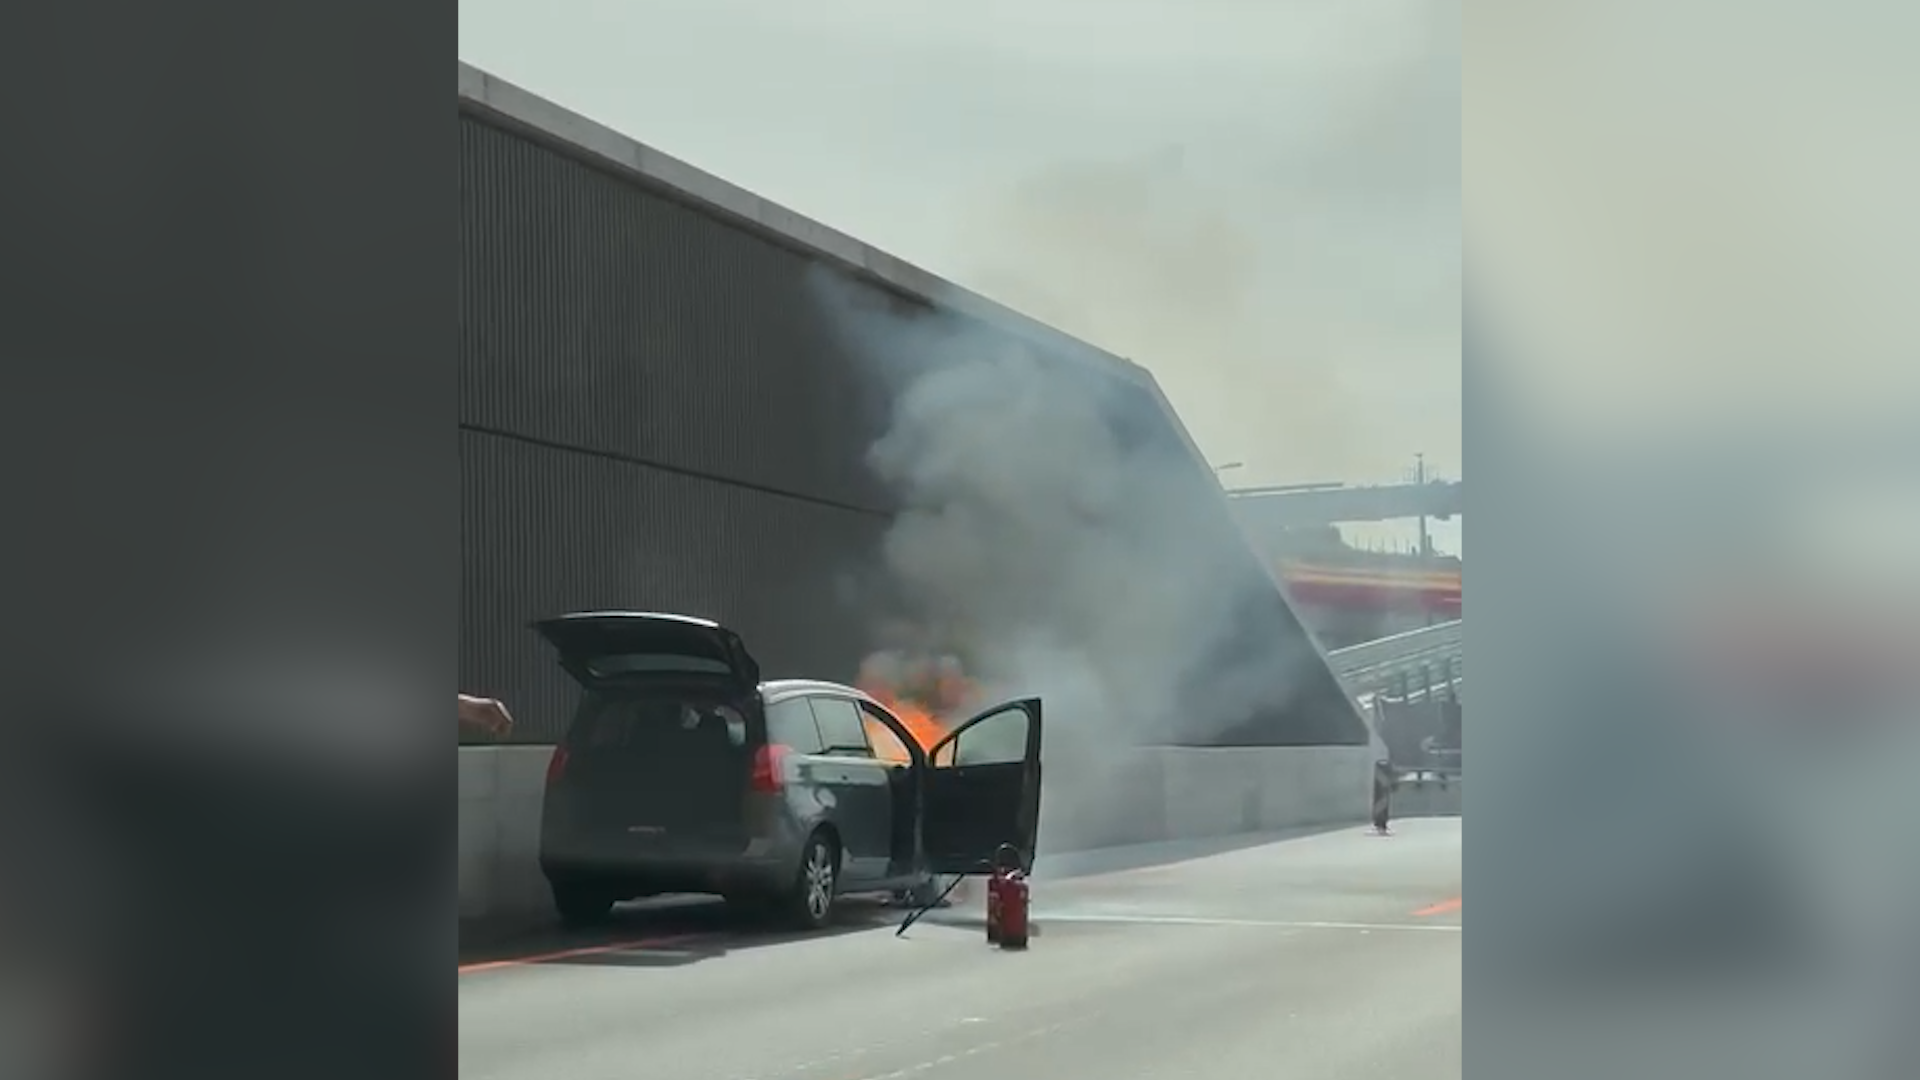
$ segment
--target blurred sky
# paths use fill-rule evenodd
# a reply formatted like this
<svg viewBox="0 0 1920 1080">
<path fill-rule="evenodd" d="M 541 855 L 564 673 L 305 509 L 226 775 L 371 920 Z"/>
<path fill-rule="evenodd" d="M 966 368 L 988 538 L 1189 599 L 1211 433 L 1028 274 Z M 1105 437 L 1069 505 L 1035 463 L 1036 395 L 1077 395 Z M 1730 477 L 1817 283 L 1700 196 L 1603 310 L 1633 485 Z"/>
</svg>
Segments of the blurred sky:
<svg viewBox="0 0 1920 1080">
<path fill-rule="evenodd" d="M 1622 498 L 1586 503 L 1645 533 L 1717 533 L 1730 546 L 1750 545 L 1756 525 L 1703 483 L 1654 510 L 1633 482 L 1743 459 L 1749 472 L 1794 469 L 1794 481 L 1755 485 L 1753 505 L 1769 504 L 1770 531 L 1791 532 L 1819 520 L 1822 538 L 1783 538 L 1781 561 L 1805 571 L 1868 565 L 1920 578 L 1916 524 L 1902 506 L 1914 489 L 1920 393 L 1920 310 L 1913 298 L 1920 271 L 1920 126 L 1911 121 L 1920 74 L 1911 61 L 1920 8 L 1879 2 L 1768 5 L 1719 0 L 1571 5 L 1559 0 L 1483 0 L 1464 23 L 1463 214 L 1471 235 L 1476 311 L 1496 330 L 1500 347 L 1486 370 L 1526 425 L 1525 442 L 1612 478 Z"/>
<path fill-rule="evenodd" d="M 1246 463 L 1223 478 L 1237 485 L 1329 480 L 1397 481 L 1420 452 L 1438 475 L 1460 475 L 1460 26 L 1457 3 L 1350 4 L 1334 0 L 985 0 L 962 5 L 840 0 L 794 5 L 757 0 L 461 0 L 460 57 L 735 183 L 1141 363 L 1153 371 L 1213 461 Z M 1405 544 L 1412 527 L 1359 530 L 1367 543 Z M 1460 550 L 1458 523 L 1436 527 L 1443 549 Z"/>
<path fill-rule="evenodd" d="M 1474 121 L 1462 134 L 1476 286 L 1508 349 L 1498 373 L 1538 425 L 1533 433 L 1597 455 L 1654 445 L 1667 457 L 1738 444 L 1752 455 L 1791 438 L 1803 444 L 1857 435 L 1867 428 L 1910 430 L 1920 394 L 1920 310 L 1913 304 L 1913 283 L 1920 278 L 1920 134 L 1911 105 L 1920 88 L 1911 55 L 1920 9 L 1885 3 L 1767 5 L 1724 0 L 1568 5 L 1556 0 L 1489 0 L 1475 5 L 1462 35 L 1470 52 L 1463 89 Z"/>
</svg>

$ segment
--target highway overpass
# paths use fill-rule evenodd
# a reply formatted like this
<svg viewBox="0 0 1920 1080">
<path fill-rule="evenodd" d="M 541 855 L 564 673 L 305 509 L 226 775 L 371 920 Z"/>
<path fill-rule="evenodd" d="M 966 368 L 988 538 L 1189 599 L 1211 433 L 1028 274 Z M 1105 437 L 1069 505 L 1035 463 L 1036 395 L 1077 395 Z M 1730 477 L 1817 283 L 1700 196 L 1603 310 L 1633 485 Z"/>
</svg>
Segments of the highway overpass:
<svg viewBox="0 0 1920 1080">
<path fill-rule="evenodd" d="M 1251 532 L 1304 528 L 1334 524 L 1381 521 L 1425 517 L 1447 520 L 1463 513 L 1462 481 L 1431 481 L 1426 483 L 1352 486 L 1334 484 L 1233 489 L 1227 492 L 1236 513 Z"/>
</svg>

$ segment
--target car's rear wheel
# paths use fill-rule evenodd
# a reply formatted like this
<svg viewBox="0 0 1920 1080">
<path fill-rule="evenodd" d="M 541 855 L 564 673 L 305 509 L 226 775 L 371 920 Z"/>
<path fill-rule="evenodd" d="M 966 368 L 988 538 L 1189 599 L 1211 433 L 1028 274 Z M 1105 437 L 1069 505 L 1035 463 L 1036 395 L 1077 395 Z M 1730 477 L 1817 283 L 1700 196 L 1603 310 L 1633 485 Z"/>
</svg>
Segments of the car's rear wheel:
<svg viewBox="0 0 1920 1080">
<path fill-rule="evenodd" d="M 585 928 L 603 924 L 610 915 L 614 900 L 610 892 L 589 882 L 555 882 L 552 886 L 552 893 L 556 909 L 563 924 L 570 928 Z"/>
<path fill-rule="evenodd" d="M 812 930 L 823 928 L 830 923 L 837 901 L 838 852 L 830 837 L 816 832 L 806 843 L 795 878 L 782 900 L 782 913 L 787 921 L 801 929 Z"/>
</svg>

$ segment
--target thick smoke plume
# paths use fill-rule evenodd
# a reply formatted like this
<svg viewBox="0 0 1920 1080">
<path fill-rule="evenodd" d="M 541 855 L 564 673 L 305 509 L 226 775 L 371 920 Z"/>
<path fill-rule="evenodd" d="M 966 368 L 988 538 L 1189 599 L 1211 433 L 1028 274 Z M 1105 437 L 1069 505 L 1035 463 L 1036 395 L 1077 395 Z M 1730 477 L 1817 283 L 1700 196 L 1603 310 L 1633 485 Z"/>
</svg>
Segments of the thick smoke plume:
<svg viewBox="0 0 1920 1080">
<path fill-rule="evenodd" d="M 1254 717 L 1286 709 L 1297 678 L 1319 659 L 1304 636 L 1258 620 L 1259 598 L 1280 618 L 1272 582 L 1233 526 L 1217 482 L 1168 421 L 1144 374 L 1129 368 L 1124 376 L 1010 340 L 1004 333 L 955 317 L 900 317 L 866 309 L 830 284 L 825 297 L 849 342 L 891 389 L 892 408 L 868 461 L 902 506 L 883 543 L 880 570 L 901 628 L 876 648 L 956 657 L 982 698 L 1040 694 L 1047 705 L 1050 816 L 1110 817 L 1092 795 L 1122 786 L 1101 769 L 1122 757 L 1107 751 L 1147 743 L 1207 743 Z"/>
</svg>

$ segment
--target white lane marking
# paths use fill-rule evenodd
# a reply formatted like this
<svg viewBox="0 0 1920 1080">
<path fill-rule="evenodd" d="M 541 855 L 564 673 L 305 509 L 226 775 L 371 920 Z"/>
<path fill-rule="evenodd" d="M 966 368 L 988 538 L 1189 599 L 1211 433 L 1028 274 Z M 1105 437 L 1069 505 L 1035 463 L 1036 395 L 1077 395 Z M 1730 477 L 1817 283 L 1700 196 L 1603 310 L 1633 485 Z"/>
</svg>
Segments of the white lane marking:
<svg viewBox="0 0 1920 1080">
<path fill-rule="evenodd" d="M 835 1051 L 813 1059 L 786 1065 L 774 1073 L 765 1074 L 769 1080 L 822 1070 L 831 1066 L 844 1070 L 856 1058 L 868 1057 L 904 1048 L 905 1044 L 919 1038 L 944 1037 L 952 1033 L 952 1024 L 940 1024 L 917 1031 L 905 1036 Z M 1014 1043 L 1046 1035 L 1065 1026 L 1060 1023 L 1030 1030 L 1016 1036 L 978 1044 L 956 1055 L 951 1054 L 876 1077 L 863 1077 L 862 1080 L 878 1080 L 905 1076 Z M 988 1017 L 970 1016 L 961 1018 L 956 1022 L 961 1025 L 987 1024 L 994 1022 Z M 741 1080 L 759 1080 L 758 1076 L 748 1076 Z"/>
<path fill-rule="evenodd" d="M 976 1044 L 964 1050 L 890 1071 L 886 1073 L 863 1076 L 859 1080 L 905 1080 L 946 1065 L 951 1064 L 1017 1043 L 1040 1038 L 1063 1029 L 1069 1025 L 1065 1021 L 1030 1030 L 1010 1038 Z"/>
<path fill-rule="evenodd" d="M 1323 921 L 1270 920 L 1140 914 L 1103 913 L 1054 914 L 1036 914 L 1032 920 L 1037 928 L 1049 922 L 1072 922 L 1267 928 L 1299 930 L 1407 931 L 1460 933 L 1462 927 L 1456 924 L 1434 923 L 1375 923 Z"/>
</svg>

